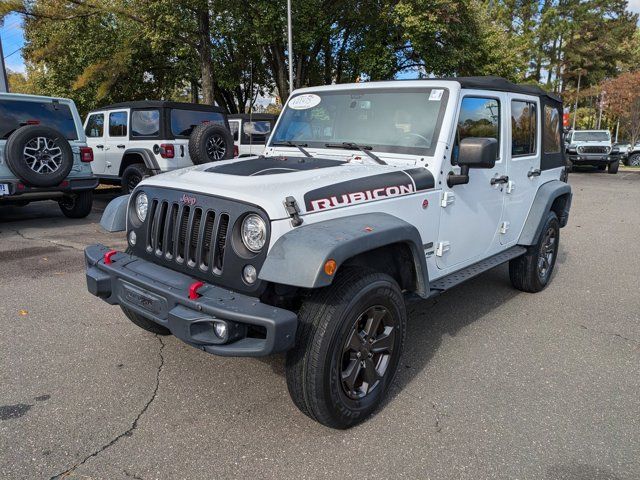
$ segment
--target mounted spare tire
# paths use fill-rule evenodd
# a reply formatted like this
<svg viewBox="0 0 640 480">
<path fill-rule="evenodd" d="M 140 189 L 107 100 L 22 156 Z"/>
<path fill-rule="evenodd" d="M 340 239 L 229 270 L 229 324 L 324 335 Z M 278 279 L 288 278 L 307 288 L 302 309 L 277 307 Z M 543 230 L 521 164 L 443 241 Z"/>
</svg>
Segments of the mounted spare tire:
<svg viewBox="0 0 640 480">
<path fill-rule="evenodd" d="M 11 171 L 28 185 L 36 187 L 51 187 L 59 185 L 69 174 L 73 166 L 73 154 L 70 144 L 61 132 L 48 127 L 37 125 L 28 125 L 19 128 L 10 135 L 6 143 L 5 154 L 6 161 Z"/>
<path fill-rule="evenodd" d="M 193 131 L 189 139 L 188 150 L 192 162 L 196 165 L 233 158 L 233 139 L 228 129 L 221 125 L 210 123 L 197 126 Z"/>
</svg>

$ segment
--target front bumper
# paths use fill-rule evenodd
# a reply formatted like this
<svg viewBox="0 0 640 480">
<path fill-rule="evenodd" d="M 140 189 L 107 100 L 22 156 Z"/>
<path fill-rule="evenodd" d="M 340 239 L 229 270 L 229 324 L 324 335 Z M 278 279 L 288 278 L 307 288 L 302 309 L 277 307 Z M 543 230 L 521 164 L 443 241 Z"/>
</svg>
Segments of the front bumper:
<svg viewBox="0 0 640 480">
<path fill-rule="evenodd" d="M 101 244 L 85 248 L 86 275 L 88 291 L 113 305 L 119 304 L 158 324 L 167 328 L 178 338 L 195 347 L 210 353 L 225 356 L 262 356 L 290 349 L 294 344 L 297 325 L 297 315 L 293 312 L 261 303 L 258 299 L 208 284 L 198 290 L 200 297 L 194 301 L 188 298 L 188 290 L 194 279 L 186 275 L 124 253 L 117 253 L 110 264 L 105 264 L 104 255 L 109 249 Z M 213 320 L 221 320 L 228 324 L 232 339 L 222 344 L 213 332 Z"/>
<path fill-rule="evenodd" d="M 621 160 L 619 154 L 598 155 L 590 154 L 568 154 L 567 156 L 570 161 L 575 165 L 607 165 L 612 162 Z"/>
<path fill-rule="evenodd" d="M 10 180 L 0 180 L 0 183 L 8 184 L 9 188 L 9 195 L 0 196 L 0 201 L 25 200 L 40 200 L 60 197 L 66 194 L 70 194 L 90 190 L 96 189 L 100 181 L 95 177 L 90 177 L 67 179 L 57 186 L 49 187 L 33 187 L 25 184 L 19 180 L 14 179 Z"/>
</svg>

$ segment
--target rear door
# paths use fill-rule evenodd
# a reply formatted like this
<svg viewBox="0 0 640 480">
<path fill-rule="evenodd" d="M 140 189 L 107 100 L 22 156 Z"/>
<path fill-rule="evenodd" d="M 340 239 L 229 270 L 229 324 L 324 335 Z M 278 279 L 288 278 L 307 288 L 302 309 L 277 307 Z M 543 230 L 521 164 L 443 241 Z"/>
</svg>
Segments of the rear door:
<svg viewBox="0 0 640 480">
<path fill-rule="evenodd" d="M 238 156 L 240 153 L 240 139 L 241 119 L 229 119 L 228 121 L 231 134 L 233 139 L 234 145 L 234 156 Z"/>
<path fill-rule="evenodd" d="M 129 109 L 108 111 L 108 123 L 107 134 L 104 148 L 106 162 L 105 174 L 116 176 L 120 176 L 120 167 L 128 141 L 129 133 Z"/>
<path fill-rule="evenodd" d="M 540 102 L 538 97 L 515 94 L 509 94 L 509 102 L 510 120 L 508 125 L 507 172 L 509 179 L 505 189 L 505 205 L 502 229 L 500 240 L 501 244 L 506 245 L 517 241 L 540 183 L 541 136 L 539 134 L 541 127 Z"/>
<path fill-rule="evenodd" d="M 87 145 L 93 149 L 94 160 L 91 164 L 91 167 L 94 174 L 99 175 L 104 174 L 106 166 L 105 139 L 105 112 L 95 112 L 88 115 L 85 124 L 85 134 L 87 138 Z"/>
</svg>

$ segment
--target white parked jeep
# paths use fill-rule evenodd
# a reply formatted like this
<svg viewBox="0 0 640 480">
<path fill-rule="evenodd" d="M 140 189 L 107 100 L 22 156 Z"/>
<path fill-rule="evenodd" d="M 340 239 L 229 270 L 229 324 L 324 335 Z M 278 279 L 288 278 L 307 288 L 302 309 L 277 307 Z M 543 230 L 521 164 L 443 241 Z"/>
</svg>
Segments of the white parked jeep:
<svg viewBox="0 0 640 480">
<path fill-rule="evenodd" d="M 119 304 L 130 321 L 155 334 L 172 334 L 204 352 L 228 356 L 257 356 L 286 351 L 286 378 L 293 401 L 303 413 L 329 427 L 344 428 L 360 423 L 380 404 L 394 377 L 403 348 L 407 319 L 405 299 L 431 297 L 507 261 L 512 285 L 521 291 L 539 292 L 551 281 L 558 251 L 561 227 L 567 224 L 572 194 L 566 178 L 561 130 L 562 104 L 557 98 L 535 87 L 515 85 L 497 77 L 442 79 L 336 85 L 298 90 L 290 97 L 269 140 L 264 156 L 207 164 L 145 179 L 129 198 L 121 197 L 110 204 L 101 222 L 111 231 L 127 229 L 128 251 L 118 252 L 98 244 L 85 249 L 88 290 L 112 305 Z"/>
<path fill-rule="evenodd" d="M 215 106 L 163 101 L 136 101 L 111 105 L 89 113 L 85 121 L 85 131 L 88 143 L 94 153 L 93 172 L 104 183 L 122 184 L 124 193 L 130 193 L 142 179 L 152 175 L 202 163 L 233 158 L 233 146 L 225 111 Z"/>
<path fill-rule="evenodd" d="M 277 115 L 269 114 L 259 114 L 235 114 L 229 115 L 229 124 L 234 143 L 235 157 L 243 157 L 262 154 L 269 137 L 277 120 Z"/>
<path fill-rule="evenodd" d="M 621 157 L 620 148 L 612 144 L 611 133 L 607 130 L 576 130 L 569 132 L 567 139 L 566 151 L 571 166 L 584 166 L 582 165 L 595 166 L 601 170 L 607 169 L 609 174 L 617 174 Z"/>
</svg>

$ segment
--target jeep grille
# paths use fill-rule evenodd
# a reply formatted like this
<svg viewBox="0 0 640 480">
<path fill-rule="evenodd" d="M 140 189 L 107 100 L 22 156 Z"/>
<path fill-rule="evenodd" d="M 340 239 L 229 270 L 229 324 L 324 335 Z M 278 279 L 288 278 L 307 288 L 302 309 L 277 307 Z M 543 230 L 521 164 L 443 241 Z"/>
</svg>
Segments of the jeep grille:
<svg viewBox="0 0 640 480">
<path fill-rule="evenodd" d="M 610 150 L 610 148 L 606 146 L 582 146 L 578 148 L 578 153 L 585 154 L 608 154 Z"/>
</svg>

